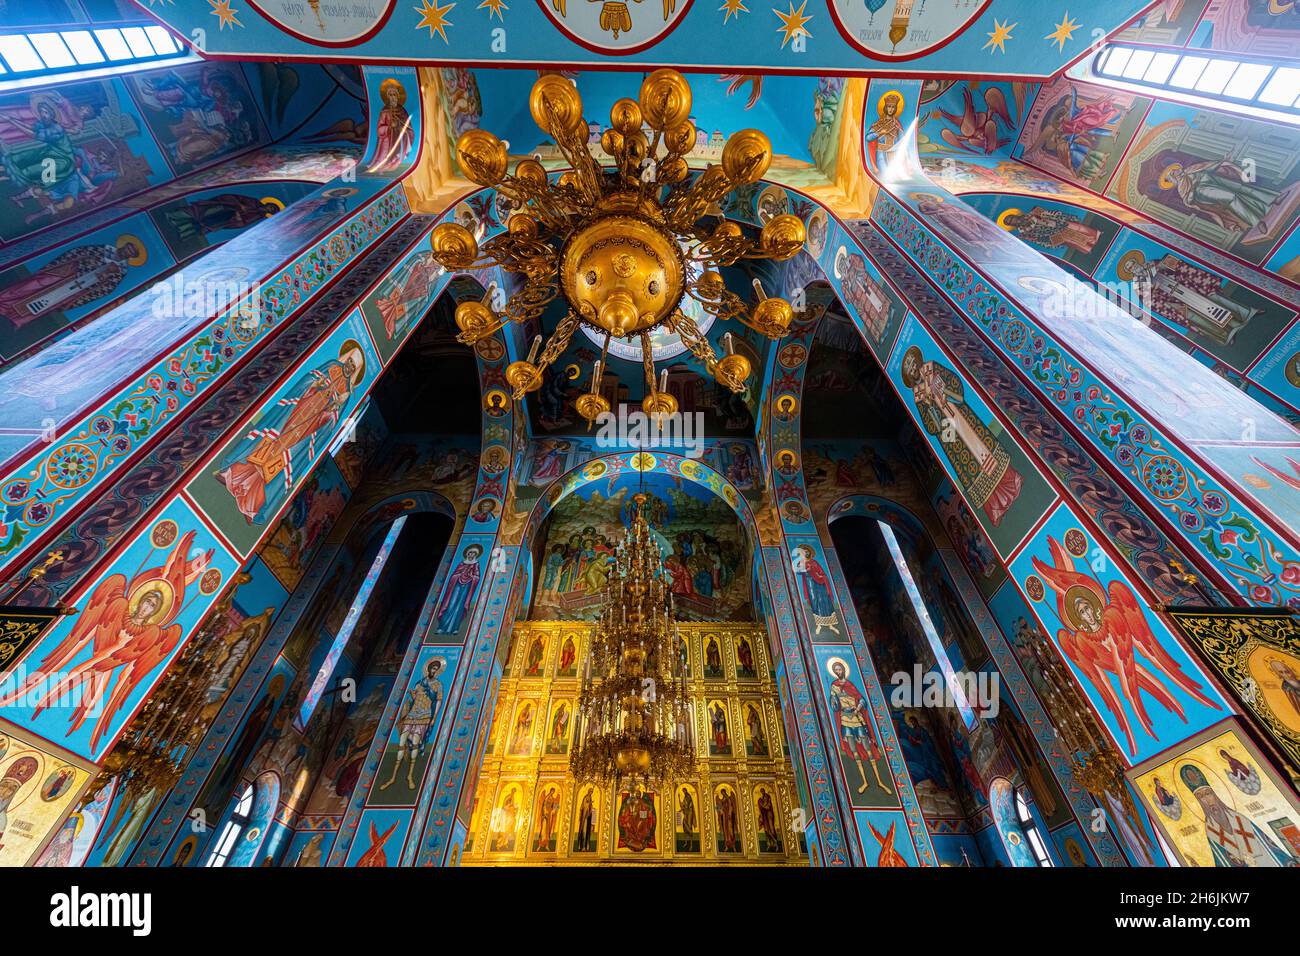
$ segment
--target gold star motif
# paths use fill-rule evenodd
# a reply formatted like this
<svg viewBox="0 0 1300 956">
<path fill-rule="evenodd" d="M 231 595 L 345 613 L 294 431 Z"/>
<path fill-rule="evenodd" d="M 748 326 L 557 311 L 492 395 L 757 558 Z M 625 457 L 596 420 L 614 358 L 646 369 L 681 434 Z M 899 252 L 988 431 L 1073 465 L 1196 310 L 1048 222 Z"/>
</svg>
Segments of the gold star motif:
<svg viewBox="0 0 1300 956">
<path fill-rule="evenodd" d="M 789 11 L 784 13 L 772 7 L 772 11 L 782 21 L 782 25 L 775 29 L 783 34 L 782 49 L 793 39 L 800 36 L 811 38 L 812 34 L 804 25 L 812 20 L 812 15 L 804 16 L 807 0 L 803 0 L 800 7 L 797 11 L 793 8 L 792 0 L 789 0 Z"/>
<path fill-rule="evenodd" d="M 236 27 L 243 25 L 238 19 L 235 11 L 230 7 L 230 0 L 207 0 L 212 8 L 211 14 L 219 18 L 219 32 L 227 26 Z"/>
<path fill-rule="evenodd" d="M 1065 43 L 1072 38 L 1072 34 L 1079 26 L 1078 22 L 1072 20 L 1067 12 L 1063 14 L 1063 20 L 1057 24 L 1055 30 L 1044 37 L 1044 39 L 1055 41 L 1058 45 L 1058 50 L 1063 50 Z"/>
<path fill-rule="evenodd" d="M 436 32 L 447 43 L 448 39 L 444 28 L 454 25 L 446 18 L 446 14 L 457 4 L 451 1 L 445 6 L 437 6 L 437 0 L 433 0 L 433 4 L 431 7 L 429 0 L 421 0 L 422 8 L 412 8 L 421 15 L 421 21 L 415 26 L 416 30 L 426 26 L 429 30 L 431 39 Z"/>
<path fill-rule="evenodd" d="M 1008 40 L 1013 39 L 1011 31 L 1018 26 L 1018 21 L 1008 26 L 1004 21 L 1000 21 L 995 18 L 995 29 L 986 35 L 990 38 L 982 48 L 1005 53 L 1004 43 Z"/>
<path fill-rule="evenodd" d="M 724 0 L 724 5 L 717 9 L 721 11 L 725 11 L 724 26 L 733 15 L 739 17 L 740 14 L 749 12 L 747 7 L 745 7 L 742 0 Z"/>
<path fill-rule="evenodd" d="M 503 22 L 504 21 L 503 12 L 509 9 L 508 5 L 502 0 L 484 0 L 478 5 L 477 9 L 483 9 L 485 8 L 489 10 L 489 21 L 494 14 Z"/>
</svg>

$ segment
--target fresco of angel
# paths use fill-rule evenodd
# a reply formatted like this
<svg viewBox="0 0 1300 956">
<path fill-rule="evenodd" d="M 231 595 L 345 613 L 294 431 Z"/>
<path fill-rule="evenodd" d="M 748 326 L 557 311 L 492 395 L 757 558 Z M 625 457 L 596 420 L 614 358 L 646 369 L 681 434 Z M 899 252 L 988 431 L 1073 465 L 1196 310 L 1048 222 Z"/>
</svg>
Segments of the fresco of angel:
<svg viewBox="0 0 1300 956">
<path fill-rule="evenodd" d="M 1149 737 L 1159 740 L 1142 694 L 1148 695 L 1185 723 L 1187 719 L 1182 706 L 1168 687 L 1169 682 L 1208 707 L 1221 709 L 1180 666 L 1154 635 L 1132 590 L 1120 580 L 1112 581 L 1105 587 L 1091 575 L 1075 570 L 1072 557 L 1055 538 L 1048 537 L 1053 562 L 1051 566 L 1033 557 L 1033 567 L 1057 595 L 1057 614 L 1064 626 L 1056 634 L 1061 650 L 1105 704 L 1124 735 L 1130 757 L 1138 753 L 1126 703 Z M 1118 680 L 1118 693 L 1110 678 Z"/>
<path fill-rule="evenodd" d="M 101 740 L 114 724 L 112 718 L 150 674 L 173 652 L 182 638 L 183 626 L 176 620 L 185 607 L 185 589 L 207 569 L 214 553 L 212 549 L 190 556 L 195 534 L 192 529 L 180 537 L 162 565 L 141 570 L 128 582 L 126 574 L 114 573 L 105 578 L 90 595 L 69 633 L 27 677 L 22 686 L 0 699 L 0 707 L 7 706 L 31 693 L 40 684 L 47 685 L 33 709 L 33 718 L 71 693 L 80 694 L 71 714 L 67 737 L 79 729 L 88 717 L 97 721 L 90 742 L 91 751 L 96 752 Z M 89 647 L 91 656 L 72 667 L 72 663 Z"/>
</svg>

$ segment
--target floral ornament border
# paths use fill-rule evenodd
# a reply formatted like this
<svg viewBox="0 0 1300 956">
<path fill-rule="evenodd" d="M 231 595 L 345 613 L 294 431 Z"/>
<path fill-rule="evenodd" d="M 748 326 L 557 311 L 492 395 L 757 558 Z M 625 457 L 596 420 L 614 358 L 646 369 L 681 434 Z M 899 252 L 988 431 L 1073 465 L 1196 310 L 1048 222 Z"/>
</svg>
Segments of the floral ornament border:
<svg viewBox="0 0 1300 956">
<path fill-rule="evenodd" d="M 980 336 L 971 334 L 966 319 L 923 278 L 914 265 L 869 222 L 858 222 L 857 239 L 863 250 L 889 271 L 905 297 L 918 308 L 913 313 L 937 340 L 943 341 L 970 381 L 977 381 L 990 400 L 1017 421 L 1023 438 L 1047 471 L 1053 473 L 1072 499 L 1095 519 L 1105 537 L 1155 594 L 1170 600 L 1199 600 L 1199 595 L 1175 577 L 1169 565 L 1174 545 L 1135 499 L 1071 431 L 1067 431 L 1049 407 L 1009 368 L 1004 354 Z"/>
<path fill-rule="evenodd" d="M 1272 534 L 1266 524 L 1222 489 L 1219 483 L 1192 461 L 1181 461 L 1162 433 L 1133 410 L 1121 404 L 1107 386 L 1001 292 L 957 256 L 897 201 L 881 192 L 872 219 L 957 306 L 961 312 L 998 345 L 1052 404 L 1064 412 L 1078 431 L 1117 468 L 1148 503 L 1171 518 L 1181 535 L 1215 566 L 1219 574 L 1252 602 L 1300 605 L 1300 554 Z"/>
<path fill-rule="evenodd" d="M 329 280 L 339 274 L 390 227 L 410 213 L 404 191 L 396 186 L 369 202 L 350 219 L 319 240 L 271 278 L 256 286 L 254 297 L 236 303 L 90 413 L 39 458 L 25 462 L 0 481 L 0 558 L 8 563 L 23 552 L 31 539 L 52 527 L 93 492 L 145 442 L 174 419 L 179 412 L 225 377 L 260 343 L 280 329 L 297 310 Z M 244 317 L 252 312 L 260 318 L 255 331 L 247 329 Z"/>
<path fill-rule="evenodd" d="M 843 601 L 846 588 L 838 563 L 829 561 L 824 553 L 804 481 L 801 429 L 805 379 L 817 330 L 826 316 L 823 308 L 816 315 L 803 318 L 772 352 L 768 364 L 768 384 L 764 397 L 769 409 L 770 432 L 768 438 L 769 482 L 786 546 L 811 545 L 819 554 L 833 580 L 835 598 L 846 627 L 844 642 L 853 648 L 898 792 L 897 794 L 921 865 L 937 865 L 935 854 L 907 766 L 903 760 L 878 677 L 854 609 Z M 799 630 L 792 621 L 788 633 L 783 625 L 781 633 L 795 636 L 786 656 L 797 652 Z M 790 516 L 784 506 L 793 500 L 803 506 L 801 520 Z M 783 470 L 777 466 L 782 451 L 793 455 L 793 465 Z M 764 548 L 782 565 L 787 561 L 784 549 Z M 794 343 L 803 350 L 782 361 L 779 354 Z M 798 595 L 791 589 L 788 596 L 792 606 L 799 606 L 801 615 L 807 614 Z M 789 399 L 788 411 L 781 411 L 779 403 Z M 806 741 L 809 731 L 804 728 L 803 735 Z M 820 695 L 820 681 L 815 685 Z"/>
<path fill-rule="evenodd" d="M 135 853 L 145 852 L 138 865 L 155 865 L 185 823 L 196 799 L 242 718 L 244 712 L 273 666 L 288 638 L 317 592 L 319 584 L 342 545 L 323 550 L 315 557 L 302 582 L 293 591 L 273 622 L 270 630 L 193 757 L 186 766 L 180 782 L 172 790 L 165 805 L 168 810 L 151 824 Z M 449 556 L 441 562 L 417 624 L 422 634 L 432 616 L 431 608 L 435 605 L 448 569 Z M 368 785 L 361 787 L 377 773 L 382 750 L 369 754 L 357 790 L 358 794 L 368 792 Z M 385 277 L 397 272 L 410 256 L 410 251 L 395 258 L 384 272 Z M 481 381 L 486 379 L 491 369 L 481 353 L 475 352 Z M 432 219 L 425 221 L 413 246 L 420 247 L 433 227 Z M 388 701 L 385 714 L 395 713 L 401 698 Z M 447 294 L 450 276 L 443 276 L 440 295 Z M 293 504 L 291 496 L 278 514 L 282 514 Z M 343 316 L 351 315 L 355 309 L 355 304 L 343 310 Z M 483 430 L 485 444 L 490 427 L 485 419 Z M 415 657 L 409 655 L 402 668 L 409 668 Z M 420 644 L 412 644 L 411 654 L 418 654 Z M 341 422 L 330 441 L 343 431 Z M 299 490 L 312 472 L 307 472 L 299 485 Z M 454 554 L 454 547 L 449 543 L 447 555 Z M 415 334 L 418 324 L 409 331 L 408 336 Z"/>
<path fill-rule="evenodd" d="M 799 754 L 803 762 L 814 813 L 814 820 L 822 849 L 821 859 L 824 866 L 851 866 L 852 862 L 830 776 L 831 759 L 817 722 L 816 714 L 822 703 L 813 697 L 821 691 L 810 679 L 801 650 L 800 631 L 795 621 L 794 598 L 781 569 L 787 560 L 784 547 L 763 547 L 761 551 L 772 614 L 786 669 L 788 704 L 795 714 L 800 735 Z"/>
</svg>

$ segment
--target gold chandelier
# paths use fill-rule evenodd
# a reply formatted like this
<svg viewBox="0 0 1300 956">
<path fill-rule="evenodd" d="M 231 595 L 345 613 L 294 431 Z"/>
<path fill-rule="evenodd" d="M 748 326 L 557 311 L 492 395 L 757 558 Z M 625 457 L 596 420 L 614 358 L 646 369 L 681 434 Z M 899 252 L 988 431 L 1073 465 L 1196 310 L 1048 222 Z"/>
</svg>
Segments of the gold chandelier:
<svg viewBox="0 0 1300 956">
<path fill-rule="evenodd" d="M 774 340 L 784 335 L 794 314 L 788 301 L 767 295 L 756 281 L 757 300 L 752 306 L 727 289 L 719 269 L 745 259 L 789 260 L 803 248 L 806 227 L 796 215 L 774 216 L 753 239 L 732 221 L 716 221 L 719 202 L 737 187 L 759 181 L 773 157 L 769 139 L 758 129 L 745 129 L 728 138 L 720 161 L 691 180 L 685 156 L 696 146 L 696 128 L 689 118 L 692 101 L 690 85 L 677 70 L 659 69 L 643 80 L 638 101 L 626 97 L 615 102 L 599 143 L 613 165 L 601 167 L 588 149 L 589 130 L 575 84 L 559 75 L 542 75 L 531 89 L 530 110 L 534 121 L 554 142 L 571 168 L 552 183 L 540 161 L 525 158 L 508 176 L 507 145 L 487 130 L 469 129 L 457 141 L 458 164 L 472 182 L 493 187 L 518 206 L 502 233 L 480 245 L 471 231 L 453 220 L 438 225 L 430 237 L 434 256 L 449 270 L 500 268 L 524 280 L 498 313 L 489 301 L 460 303 L 455 314 L 459 341 L 472 345 L 509 323 L 538 319 L 550 301 L 561 295 L 569 308 L 542 349 L 542 335 L 535 336 L 528 358 L 511 363 L 505 374 L 517 400 L 542 386 L 542 372 L 560 356 L 581 323 L 605 338 L 601 357 L 594 366 L 590 391 L 576 399 L 575 410 L 590 423 L 611 408 L 600 388 L 611 338 L 640 339 L 647 390 L 642 409 L 649 414 L 672 414 L 678 403 L 655 379 L 650 333 L 662 327 L 675 334 L 720 384 L 741 393 L 752 370 L 750 360 L 735 351 L 728 332 L 720 356 L 681 305 L 687 295 L 718 320 L 736 319 Z"/>
<path fill-rule="evenodd" d="M 219 638 L 238 588 L 252 579 L 243 571 L 233 578 L 229 587 L 203 621 L 194 637 L 183 647 L 176 660 L 104 760 L 99 776 L 81 797 L 82 807 L 94 800 L 113 780 L 120 782 L 116 797 L 121 805 L 129 806 L 135 798 L 147 792 L 164 793 L 177 783 L 188 761 L 194 756 L 213 721 L 203 716 L 210 702 L 209 693 L 217 686 L 224 661 L 221 656 L 227 645 Z"/>
<path fill-rule="evenodd" d="M 693 735 L 681 641 L 673 617 L 673 603 L 659 547 L 643 514 L 647 497 L 640 492 L 633 497 L 632 518 L 610 566 L 602 608 L 586 659 L 576 718 L 570 769 L 578 780 L 602 783 L 626 779 L 648 785 L 688 772 L 694 764 Z"/>
</svg>

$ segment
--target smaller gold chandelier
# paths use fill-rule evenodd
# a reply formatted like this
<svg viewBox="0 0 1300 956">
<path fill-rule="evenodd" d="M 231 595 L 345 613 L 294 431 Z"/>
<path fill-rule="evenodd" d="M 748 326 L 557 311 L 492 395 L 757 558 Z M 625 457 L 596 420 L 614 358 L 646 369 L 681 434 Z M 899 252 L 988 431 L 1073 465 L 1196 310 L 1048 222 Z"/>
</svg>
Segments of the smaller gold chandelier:
<svg viewBox="0 0 1300 956">
<path fill-rule="evenodd" d="M 643 514 L 647 497 L 640 493 L 633 497 L 633 516 L 611 564 L 604 604 L 586 657 L 570 767 L 577 780 L 606 783 L 628 779 L 648 786 L 689 771 L 694 762 L 694 743 L 687 693 L 685 663 L 680 653 L 681 641 L 673 617 L 673 604 L 659 547 Z"/>
<path fill-rule="evenodd" d="M 534 122 L 552 139 L 571 167 L 553 183 L 537 159 L 521 160 L 509 176 L 506 144 L 482 128 L 465 131 L 456 143 L 458 164 L 472 182 L 495 188 L 518 206 L 503 233 L 480 245 L 471 231 L 453 220 L 438 225 L 431 234 L 432 254 L 449 270 L 500 268 L 523 281 L 498 314 L 487 301 L 462 303 L 455 313 L 461 343 L 473 344 L 510 323 L 539 319 L 550 301 L 561 295 L 569 308 L 544 346 L 538 335 L 527 358 L 511 363 L 506 376 L 517 400 L 542 385 L 542 372 L 560 356 L 581 323 L 591 327 L 606 343 L 593 372 L 590 391 L 575 400 L 575 409 L 590 423 L 610 408 L 601 388 L 611 338 L 640 339 L 645 375 L 644 410 L 654 415 L 676 411 L 676 402 L 655 379 L 650 333 L 662 327 L 675 334 L 723 387 L 742 393 L 752 369 L 749 360 L 736 352 L 728 332 L 721 357 L 680 304 L 688 296 L 716 319 L 735 318 L 773 340 L 784 336 L 794 314 L 788 301 L 767 296 L 756 281 L 757 301 L 752 307 L 727 288 L 719 270 L 743 259 L 789 260 L 803 248 L 806 230 L 800 218 L 785 213 L 766 222 L 756 240 L 731 221 L 712 222 L 721 201 L 736 188 L 760 180 L 773 157 L 767 136 L 750 128 L 728 138 L 720 165 L 711 165 L 691 182 L 685 157 L 696 145 L 696 128 L 689 118 L 692 100 L 689 83 L 676 70 L 660 69 L 644 79 L 638 100 L 618 99 L 599 141 L 613 168 L 599 166 L 588 147 L 589 132 L 576 86 L 562 77 L 549 74 L 536 80 L 529 99 Z"/>
</svg>

